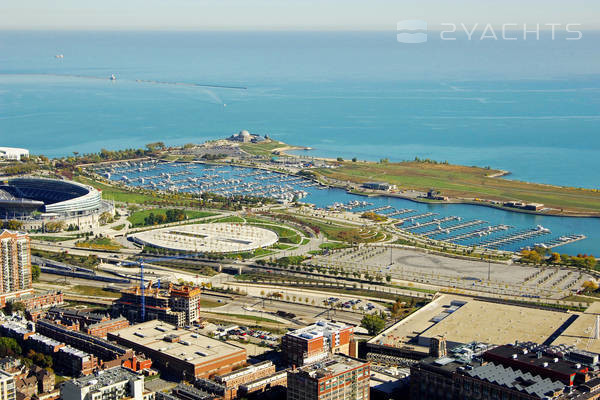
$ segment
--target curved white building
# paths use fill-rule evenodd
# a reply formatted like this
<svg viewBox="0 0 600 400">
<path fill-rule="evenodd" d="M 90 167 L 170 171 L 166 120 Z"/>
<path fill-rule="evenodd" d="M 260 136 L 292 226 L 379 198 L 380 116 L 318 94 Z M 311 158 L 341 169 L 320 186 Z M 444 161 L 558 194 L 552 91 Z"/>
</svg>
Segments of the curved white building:
<svg viewBox="0 0 600 400">
<path fill-rule="evenodd" d="M 242 252 L 269 246 L 276 243 L 278 239 L 277 234 L 270 230 L 249 225 L 243 225 L 231 223 L 205 223 L 170 227 L 141 232 L 131 235 L 132 240 L 139 244 L 179 251 L 219 253 Z"/>
</svg>

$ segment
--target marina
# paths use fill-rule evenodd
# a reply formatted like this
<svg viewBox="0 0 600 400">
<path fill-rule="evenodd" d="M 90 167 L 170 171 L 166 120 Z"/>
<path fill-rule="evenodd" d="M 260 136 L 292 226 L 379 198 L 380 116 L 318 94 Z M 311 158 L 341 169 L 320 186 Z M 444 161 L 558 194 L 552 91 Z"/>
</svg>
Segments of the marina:
<svg viewBox="0 0 600 400">
<path fill-rule="evenodd" d="M 577 233 L 577 219 L 534 216 L 489 208 L 458 204 L 452 205 L 418 203 L 409 200 L 382 196 L 366 198 L 340 189 L 327 187 L 304 177 L 266 170 L 235 166 L 197 163 L 165 162 L 153 161 L 107 163 L 96 167 L 95 172 L 113 181 L 119 181 L 129 186 L 167 193 L 187 192 L 199 196 L 206 193 L 213 193 L 228 197 L 239 196 L 267 197 L 282 203 L 297 201 L 313 204 L 317 207 L 335 212 L 348 211 L 358 213 L 373 212 L 394 220 L 394 225 L 402 231 L 457 244 L 513 251 L 538 245 L 550 249 L 558 247 L 581 253 L 579 245 L 589 236 L 584 229 Z M 544 229 L 537 229 L 536 225 L 542 225 Z M 545 237 L 546 241 L 540 242 L 540 237 Z"/>
</svg>

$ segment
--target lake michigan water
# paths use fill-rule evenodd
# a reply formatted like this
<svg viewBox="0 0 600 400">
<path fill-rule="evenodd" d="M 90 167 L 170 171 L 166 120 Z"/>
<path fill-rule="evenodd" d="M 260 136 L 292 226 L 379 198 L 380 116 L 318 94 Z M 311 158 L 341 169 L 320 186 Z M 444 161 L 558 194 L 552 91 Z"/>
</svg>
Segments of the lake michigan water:
<svg viewBox="0 0 600 400">
<path fill-rule="evenodd" d="M 395 31 L 366 33 L 342 32 L 4 32 L 0 32 L 0 145 L 22 147 L 51 156 L 140 146 L 159 139 L 173 145 L 224 137 L 245 128 L 289 143 L 311 146 L 313 155 L 345 158 L 405 160 L 417 157 L 510 170 L 509 178 L 562 185 L 599 188 L 598 165 L 600 150 L 600 54 L 597 50 L 600 32 L 585 32 L 581 41 L 568 41 L 560 35 L 553 41 L 543 33 L 540 41 L 440 41 L 433 33 L 426 44 L 410 45 L 397 43 Z M 587 234 L 588 240 L 561 247 L 560 251 L 591 253 L 600 249 L 600 219 L 574 219 L 522 216 L 530 224 L 552 225 L 556 232 Z M 247 89 L 203 87 L 140 82 L 136 80 L 240 86 Z M 112 82 L 107 78 L 114 73 L 118 79 Z"/>
</svg>

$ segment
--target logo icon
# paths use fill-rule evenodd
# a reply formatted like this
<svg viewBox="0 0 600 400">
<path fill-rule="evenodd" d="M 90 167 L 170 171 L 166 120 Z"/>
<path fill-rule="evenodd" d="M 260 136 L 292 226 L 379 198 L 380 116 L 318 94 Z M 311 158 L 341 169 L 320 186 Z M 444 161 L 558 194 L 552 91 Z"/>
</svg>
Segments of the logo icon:
<svg viewBox="0 0 600 400">
<path fill-rule="evenodd" d="M 397 29 L 399 33 L 397 35 L 397 41 L 400 43 L 414 44 L 423 43 L 427 42 L 428 37 L 427 32 L 428 26 L 426 21 L 420 20 L 405 20 L 397 22 Z"/>
</svg>

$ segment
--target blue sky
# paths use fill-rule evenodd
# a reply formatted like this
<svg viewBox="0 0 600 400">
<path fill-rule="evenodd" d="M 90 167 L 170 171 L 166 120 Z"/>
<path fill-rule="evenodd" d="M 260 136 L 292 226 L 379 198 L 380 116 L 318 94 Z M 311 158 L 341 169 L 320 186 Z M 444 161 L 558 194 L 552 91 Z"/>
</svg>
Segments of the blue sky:
<svg viewBox="0 0 600 400">
<path fill-rule="evenodd" d="M 600 29 L 600 1 L 595 0 L 261 0 L 1 0 L 0 5 L 0 29 L 115 29 L 250 30 L 394 30 L 398 20 L 421 19 L 427 21 L 432 28 L 441 23 L 447 22 L 471 24 L 479 23 L 484 25 L 488 23 L 498 26 L 504 23 L 530 24 L 541 23 L 580 23 L 584 29 Z"/>
</svg>

